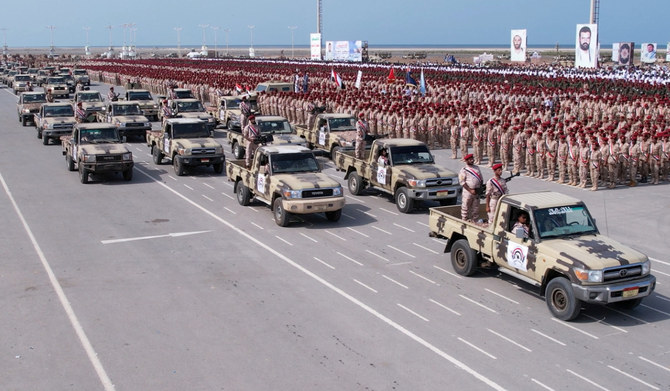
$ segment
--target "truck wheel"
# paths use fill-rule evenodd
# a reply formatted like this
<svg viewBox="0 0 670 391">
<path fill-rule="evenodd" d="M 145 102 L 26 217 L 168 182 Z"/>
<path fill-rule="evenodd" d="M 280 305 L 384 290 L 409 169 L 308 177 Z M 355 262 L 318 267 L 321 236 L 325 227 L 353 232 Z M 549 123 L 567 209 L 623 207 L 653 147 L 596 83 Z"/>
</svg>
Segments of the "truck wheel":
<svg viewBox="0 0 670 391">
<path fill-rule="evenodd" d="M 185 170 L 183 164 L 176 154 L 172 159 L 174 171 L 177 176 L 182 176 L 185 174 Z"/>
<path fill-rule="evenodd" d="M 243 181 L 237 181 L 236 186 L 236 191 L 238 203 L 243 206 L 248 206 L 250 202 L 250 193 L 249 188 L 245 186 L 242 182 Z"/>
<path fill-rule="evenodd" d="M 452 265 L 453 269 L 459 274 L 465 276 L 472 276 L 476 270 L 477 264 L 477 257 L 475 251 L 470 246 L 466 239 L 460 239 L 453 243 L 450 253 Z"/>
<path fill-rule="evenodd" d="M 45 136 L 44 137 L 43 135 L 42 140 L 43 145 L 48 145 L 49 143 L 49 138 Z"/>
<path fill-rule="evenodd" d="M 454 198 L 443 199 L 439 200 L 440 205 L 442 206 L 446 206 L 455 205 L 457 202 L 457 197 L 452 197 Z"/>
<path fill-rule="evenodd" d="M 340 146 L 335 145 L 335 146 L 332 147 L 330 153 L 330 158 L 333 162 L 336 157 L 336 153 L 341 150 Z"/>
<path fill-rule="evenodd" d="M 409 197 L 408 192 L 406 187 L 401 187 L 396 190 L 395 195 L 395 200 L 397 208 L 401 213 L 409 213 L 413 208 L 413 200 Z"/>
<path fill-rule="evenodd" d="M 348 181 L 348 188 L 351 194 L 354 195 L 358 195 L 362 193 L 363 187 L 362 179 L 356 172 L 352 172 L 349 176 Z"/>
<path fill-rule="evenodd" d="M 73 160 L 71 156 L 72 155 L 66 155 L 66 162 L 68 171 L 74 171 L 75 169 L 74 161 Z"/>
<path fill-rule="evenodd" d="M 342 213 L 342 209 L 340 209 L 335 211 L 325 212 L 325 214 L 327 219 L 332 222 L 336 222 L 339 221 Z"/>
<path fill-rule="evenodd" d="M 24 119 L 23 121 L 23 116 L 19 116 L 18 121 L 19 119 L 19 122 L 23 125 L 21 126 L 26 126 Z"/>
<path fill-rule="evenodd" d="M 572 320 L 579 315 L 581 308 L 581 301 L 575 298 L 571 285 L 568 279 L 564 277 L 556 277 L 549 282 L 546 288 L 545 299 L 550 312 L 557 318 L 566 321 Z"/>
<path fill-rule="evenodd" d="M 233 153 L 236 159 L 240 159 L 244 158 L 245 154 L 245 152 L 244 148 L 240 146 L 238 142 L 234 142 L 233 147 L 232 146 Z"/>
<path fill-rule="evenodd" d="M 80 182 L 83 184 L 87 184 L 88 182 L 88 178 L 89 174 L 87 170 L 84 168 L 83 164 L 80 163 L 78 164 L 79 168 L 79 174 Z"/>
<path fill-rule="evenodd" d="M 289 224 L 289 217 L 290 217 L 289 213 L 284 210 L 282 203 L 282 197 L 276 197 L 273 203 L 273 211 L 274 217 L 276 224 L 280 226 L 285 227 Z"/>
<path fill-rule="evenodd" d="M 229 130 L 231 129 L 231 124 L 230 126 L 231 122 L 229 118 L 226 122 L 225 127 L 225 128 Z"/>
<path fill-rule="evenodd" d="M 220 174 L 223 172 L 224 164 L 225 163 L 217 163 L 213 164 L 214 173 L 218 174 Z"/>
<path fill-rule="evenodd" d="M 153 161 L 156 165 L 160 165 L 162 163 L 163 155 L 160 149 L 157 145 L 153 145 L 155 146 L 152 146 L 152 151 Z"/>
<path fill-rule="evenodd" d="M 126 181 L 131 181 L 133 176 L 133 169 L 131 168 L 123 172 L 123 179 Z"/>
<path fill-rule="evenodd" d="M 42 132 L 38 127 L 37 132 L 37 137 L 38 139 L 42 139 Z"/>
</svg>

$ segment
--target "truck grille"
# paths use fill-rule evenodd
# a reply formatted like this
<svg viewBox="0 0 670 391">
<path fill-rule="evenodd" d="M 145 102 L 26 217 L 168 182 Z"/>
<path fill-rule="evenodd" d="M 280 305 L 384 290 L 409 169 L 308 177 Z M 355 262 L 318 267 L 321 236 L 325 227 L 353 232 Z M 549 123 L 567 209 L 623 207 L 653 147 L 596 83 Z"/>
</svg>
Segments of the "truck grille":
<svg viewBox="0 0 670 391">
<path fill-rule="evenodd" d="M 214 155 L 216 152 L 215 148 L 193 148 L 191 152 L 193 156 L 194 155 L 196 156 L 209 155 Z"/>
<path fill-rule="evenodd" d="M 623 281 L 634 278 L 640 277 L 642 274 L 642 266 L 639 264 L 634 264 L 632 265 L 626 265 L 618 267 L 605 269 L 603 278 L 605 282 L 610 282 Z"/>
<path fill-rule="evenodd" d="M 321 189 L 303 190 L 302 193 L 302 198 L 310 198 L 325 197 L 329 197 L 333 195 L 333 189 L 331 188 L 327 188 L 325 189 Z"/>
<path fill-rule="evenodd" d="M 144 123 L 126 123 L 126 127 L 143 127 L 144 125 Z"/>
<path fill-rule="evenodd" d="M 99 155 L 97 156 L 96 157 L 96 161 L 99 162 L 118 162 L 122 161 L 122 155 Z"/>
<path fill-rule="evenodd" d="M 53 89 L 55 90 L 62 91 L 67 89 L 67 87 L 54 87 Z"/>
<path fill-rule="evenodd" d="M 454 178 L 432 178 L 434 179 L 430 179 L 426 180 L 426 185 L 427 187 L 446 186 L 452 185 L 454 182 Z"/>
<path fill-rule="evenodd" d="M 53 125 L 53 129 L 63 130 L 64 129 L 71 129 L 73 128 L 73 124 L 62 123 L 58 123 Z"/>
</svg>

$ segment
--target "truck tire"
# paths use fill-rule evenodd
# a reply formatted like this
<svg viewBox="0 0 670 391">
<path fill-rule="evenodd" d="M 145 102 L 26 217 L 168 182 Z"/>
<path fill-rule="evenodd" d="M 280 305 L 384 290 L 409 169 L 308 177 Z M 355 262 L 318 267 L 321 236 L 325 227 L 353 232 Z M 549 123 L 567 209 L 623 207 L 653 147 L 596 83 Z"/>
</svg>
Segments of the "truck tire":
<svg viewBox="0 0 670 391">
<path fill-rule="evenodd" d="M 550 312 L 557 318 L 566 321 L 573 320 L 579 315 L 581 308 L 581 301 L 575 297 L 570 283 L 568 279 L 564 277 L 556 277 L 549 282 L 546 288 L 545 299 Z"/>
<path fill-rule="evenodd" d="M 38 127 L 37 132 L 37 137 L 38 139 L 42 139 L 42 132 Z"/>
<path fill-rule="evenodd" d="M 72 155 L 67 154 L 66 157 L 66 163 L 68 171 L 74 171 L 75 169 L 74 161 L 73 160 L 71 156 Z"/>
<path fill-rule="evenodd" d="M 289 223 L 290 218 L 290 214 L 283 209 L 282 201 L 282 197 L 276 197 L 273 203 L 273 213 L 276 224 L 282 227 L 286 227 Z"/>
<path fill-rule="evenodd" d="M 163 155 L 160 149 L 157 145 L 153 145 L 155 146 L 152 146 L 152 151 L 153 161 L 156 165 L 160 165 L 162 163 Z"/>
<path fill-rule="evenodd" d="M 477 255 L 473 249 L 469 245 L 468 241 L 465 239 L 460 239 L 453 243 L 450 253 L 453 270 L 459 274 L 465 276 L 470 276 L 475 273 L 477 265 Z"/>
<path fill-rule="evenodd" d="M 225 163 L 217 163 L 213 164 L 214 173 L 218 174 L 220 174 L 223 172 L 224 164 Z"/>
<path fill-rule="evenodd" d="M 88 171 L 84 168 L 83 164 L 79 163 L 78 162 L 79 170 L 79 174 L 80 182 L 83 184 L 87 184 L 89 175 Z"/>
<path fill-rule="evenodd" d="M 413 208 L 413 202 L 414 200 L 409 197 L 407 187 L 399 187 L 395 193 L 395 200 L 397 208 L 401 213 L 409 213 Z"/>
<path fill-rule="evenodd" d="M 123 179 L 126 181 L 131 181 L 133 176 L 133 169 L 131 168 L 122 172 L 123 176 Z"/>
<path fill-rule="evenodd" d="M 245 157 L 245 152 L 244 148 L 240 146 L 238 142 L 234 142 L 232 148 L 233 153 L 236 159 L 241 159 Z"/>
<path fill-rule="evenodd" d="M 45 136 L 42 136 L 42 141 L 43 145 L 48 145 L 49 143 L 49 137 Z"/>
<path fill-rule="evenodd" d="M 174 155 L 172 159 L 173 167 L 176 175 L 179 176 L 183 176 L 185 173 L 185 169 L 183 164 L 176 154 Z"/>
<path fill-rule="evenodd" d="M 341 147 L 337 145 L 334 145 L 331 149 L 330 153 L 330 157 L 331 161 L 334 161 L 336 157 L 336 153 L 341 150 Z"/>
<path fill-rule="evenodd" d="M 228 130 L 232 129 L 231 128 L 230 123 L 231 125 L 231 123 L 230 119 L 228 119 L 225 124 L 225 128 Z"/>
<path fill-rule="evenodd" d="M 348 182 L 348 186 L 349 192 L 353 195 L 360 195 L 363 189 L 363 181 L 361 177 L 355 172 L 353 172 L 349 175 Z"/>
<path fill-rule="evenodd" d="M 325 214 L 327 219 L 332 222 L 336 222 L 340 220 L 342 212 L 342 209 L 340 209 L 335 211 L 325 212 Z"/>
<path fill-rule="evenodd" d="M 244 185 L 241 180 L 236 182 L 236 191 L 238 203 L 243 206 L 248 206 L 250 202 L 250 193 L 249 188 Z"/>
</svg>

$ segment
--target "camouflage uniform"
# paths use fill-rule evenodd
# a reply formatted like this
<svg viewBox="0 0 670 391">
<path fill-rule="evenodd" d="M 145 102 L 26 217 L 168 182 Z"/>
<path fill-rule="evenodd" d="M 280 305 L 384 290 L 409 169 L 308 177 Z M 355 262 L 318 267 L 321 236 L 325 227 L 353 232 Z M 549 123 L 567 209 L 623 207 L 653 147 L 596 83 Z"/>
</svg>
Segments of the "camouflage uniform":
<svg viewBox="0 0 670 391">
<path fill-rule="evenodd" d="M 496 208 L 498 201 L 502 195 L 507 194 L 508 192 L 506 181 L 499 176 L 496 175 L 487 181 L 486 186 L 487 207 L 488 213 L 488 221 L 490 225 L 494 220 Z"/>
<path fill-rule="evenodd" d="M 245 161 L 246 167 L 250 167 L 252 159 L 258 146 L 255 142 L 256 138 L 260 135 L 260 131 L 255 124 L 249 123 L 243 129 L 243 137 L 246 141 Z"/>
<path fill-rule="evenodd" d="M 594 144 L 590 156 L 590 175 L 592 186 L 590 190 L 595 191 L 598 189 L 600 173 L 601 159 L 601 151 L 597 142 L 598 141 L 594 141 Z"/>
<path fill-rule="evenodd" d="M 355 157 L 360 159 L 364 158 L 365 146 L 366 145 L 365 138 L 368 133 L 368 124 L 363 113 L 359 114 L 359 119 L 356 124 L 356 138 L 355 153 Z"/>
<path fill-rule="evenodd" d="M 478 219 L 479 194 L 478 196 L 477 191 L 483 184 L 483 178 L 480 170 L 476 165 L 472 164 L 462 168 L 459 172 L 459 183 L 463 188 L 461 210 L 461 219 L 474 222 Z M 472 194 L 467 189 L 473 190 L 476 194 Z"/>
</svg>

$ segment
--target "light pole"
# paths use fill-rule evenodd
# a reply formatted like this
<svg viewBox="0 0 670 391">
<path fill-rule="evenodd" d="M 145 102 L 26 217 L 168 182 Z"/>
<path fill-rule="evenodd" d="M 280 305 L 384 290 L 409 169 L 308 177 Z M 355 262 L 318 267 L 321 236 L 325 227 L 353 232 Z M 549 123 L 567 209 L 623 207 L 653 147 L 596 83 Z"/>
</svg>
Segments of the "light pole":
<svg viewBox="0 0 670 391">
<path fill-rule="evenodd" d="M 112 32 L 113 26 L 111 25 L 106 26 L 106 27 L 109 31 L 109 47 L 107 53 L 107 58 L 112 58 L 114 54 L 114 50 L 112 44 Z"/>
<path fill-rule="evenodd" d="M 230 55 L 229 54 L 229 36 L 230 28 L 225 28 L 224 31 L 226 34 L 226 56 Z"/>
<path fill-rule="evenodd" d="M 255 25 L 248 25 L 248 27 L 250 30 L 250 41 L 249 56 L 251 57 L 255 57 L 255 52 L 253 48 L 253 30 L 255 27 Z"/>
<path fill-rule="evenodd" d="M 86 33 L 85 49 L 85 53 L 87 56 L 90 55 L 89 44 L 89 32 L 91 28 L 89 27 L 83 27 L 83 29 Z"/>
<path fill-rule="evenodd" d="M 214 51 L 214 56 L 215 58 L 218 57 L 217 48 L 218 50 L 217 40 L 218 34 L 218 30 L 221 28 L 218 26 L 210 26 L 210 27 L 214 32 L 214 42 L 215 46 Z"/>
<path fill-rule="evenodd" d="M 53 36 L 53 31 L 56 27 L 52 25 L 47 26 L 45 27 L 50 30 L 50 54 L 52 57 L 55 53 L 54 43 Z"/>
<path fill-rule="evenodd" d="M 1 53 L 5 56 L 7 55 L 8 47 L 7 49 L 6 34 L 7 28 L 6 28 L 2 27 L 4 28 L 0 28 L 1 31 L 3 31 L 4 40 L 3 53 Z"/>
<path fill-rule="evenodd" d="M 206 46 L 206 29 L 210 26 L 207 24 L 200 24 L 199 27 L 202 28 L 203 35 L 202 48 L 204 50 Z"/>
<path fill-rule="evenodd" d="M 181 58 L 180 36 L 180 32 L 181 32 L 183 28 L 181 27 L 174 27 L 173 30 L 175 30 L 177 33 L 177 41 L 178 57 Z"/>
<path fill-rule="evenodd" d="M 288 26 L 288 30 L 289 28 L 291 31 L 291 37 L 292 53 L 291 57 L 293 60 L 294 56 L 294 31 L 299 27 L 295 26 Z"/>
</svg>

